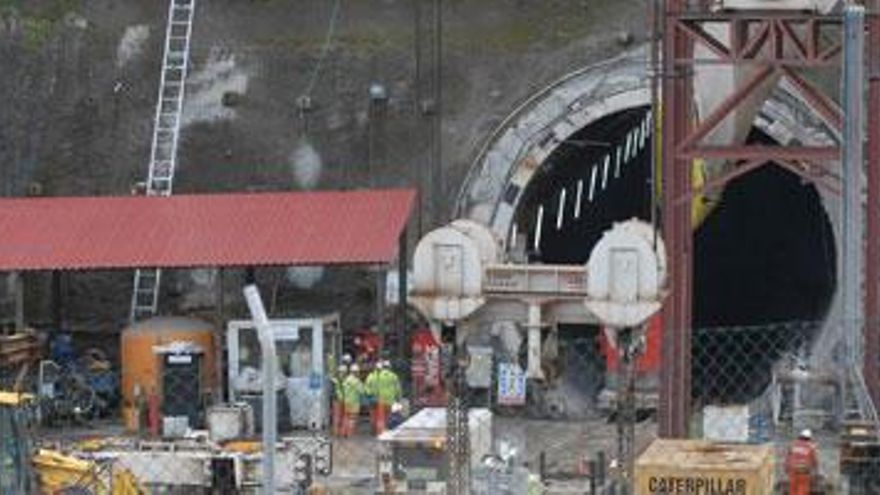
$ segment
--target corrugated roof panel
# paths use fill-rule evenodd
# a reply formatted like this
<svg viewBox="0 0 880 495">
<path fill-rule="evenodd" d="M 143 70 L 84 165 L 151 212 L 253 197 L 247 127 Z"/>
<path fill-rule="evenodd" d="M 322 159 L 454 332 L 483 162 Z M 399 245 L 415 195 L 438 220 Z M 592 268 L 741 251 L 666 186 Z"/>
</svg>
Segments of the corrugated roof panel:
<svg viewBox="0 0 880 495">
<path fill-rule="evenodd" d="M 178 195 L 170 197 L 101 197 L 0 199 L 0 270 L 101 269 L 115 268 L 274 265 L 363 264 L 388 263 L 396 256 L 399 237 L 407 222 L 415 197 L 414 190 L 383 190 L 204 195 Z"/>
</svg>

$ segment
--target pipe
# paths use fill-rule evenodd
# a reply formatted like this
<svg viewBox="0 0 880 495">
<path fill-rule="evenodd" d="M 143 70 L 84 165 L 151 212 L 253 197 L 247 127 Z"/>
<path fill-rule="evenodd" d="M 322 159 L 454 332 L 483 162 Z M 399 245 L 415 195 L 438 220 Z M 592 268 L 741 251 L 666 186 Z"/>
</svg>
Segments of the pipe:
<svg viewBox="0 0 880 495">
<path fill-rule="evenodd" d="M 323 340 L 324 334 L 323 324 L 319 326 L 312 327 L 312 344 L 311 348 L 312 354 L 312 373 L 320 379 L 323 384 L 324 366 L 324 353 L 323 355 L 324 344 Z"/>
<path fill-rule="evenodd" d="M 841 299 L 843 311 L 843 324 L 848 363 L 859 362 L 858 352 L 861 346 L 859 339 L 863 309 L 861 294 L 863 267 L 862 245 L 863 241 L 862 185 L 864 122 L 864 7 L 848 4 L 844 10 L 844 60 L 842 91 L 842 105 L 844 113 L 844 127 L 842 157 L 844 174 L 843 187 L 843 246 L 841 288 Z M 867 413 L 864 398 L 857 394 L 856 398 L 862 413 Z M 857 379 L 854 393 L 859 393 Z M 860 368 L 851 368 L 851 372 L 858 372 Z"/>
<path fill-rule="evenodd" d="M 275 373 L 277 368 L 275 342 L 258 288 L 254 285 L 247 285 L 244 289 L 244 295 L 253 321 L 258 333 L 262 355 L 262 380 L 263 390 L 262 413 L 263 418 L 262 423 L 263 432 L 262 437 L 262 462 L 263 494 L 275 494 L 275 470 L 274 461 L 277 432 L 277 412 L 275 382 Z"/>
</svg>

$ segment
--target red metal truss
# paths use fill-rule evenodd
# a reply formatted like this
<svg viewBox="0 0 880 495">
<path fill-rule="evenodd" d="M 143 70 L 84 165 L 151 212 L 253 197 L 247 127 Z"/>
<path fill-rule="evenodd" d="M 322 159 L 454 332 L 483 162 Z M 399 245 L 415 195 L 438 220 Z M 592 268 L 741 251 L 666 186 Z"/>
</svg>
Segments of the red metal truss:
<svg viewBox="0 0 880 495">
<path fill-rule="evenodd" d="M 691 206 L 692 201 L 690 161 L 678 152 L 679 147 L 691 131 L 692 101 L 692 70 L 675 63 L 680 59 L 690 59 L 693 55 L 694 42 L 687 31 L 677 28 L 684 4 L 684 0 L 667 0 L 664 20 L 662 94 L 664 107 L 662 112 L 655 111 L 655 115 L 662 115 L 662 140 L 663 230 L 669 261 L 669 276 L 670 292 L 663 308 L 663 320 L 664 324 L 658 425 L 660 435 L 666 437 L 686 437 L 690 414 L 691 366 L 692 277 L 692 255 Z"/>
<path fill-rule="evenodd" d="M 880 286 L 880 207 L 880 0 L 872 0 L 867 3 L 868 8 L 866 22 L 868 30 L 866 59 L 868 79 L 867 124 L 867 133 L 868 139 L 866 161 L 867 174 L 866 237 L 865 315 L 864 336 L 865 346 L 863 370 L 869 393 L 876 405 L 880 399 L 880 320 Z"/>
<path fill-rule="evenodd" d="M 669 260 L 670 292 L 663 310 L 664 328 L 659 420 L 660 435 L 666 437 L 687 436 L 691 399 L 692 245 L 691 202 L 695 194 L 723 186 L 727 182 L 765 164 L 773 163 L 801 176 L 828 192 L 839 195 L 841 188 L 839 172 L 827 164 L 840 159 L 840 147 L 834 146 L 706 145 L 703 140 L 757 90 L 774 76 L 785 77 L 820 118 L 835 131 L 842 131 L 844 116 L 834 100 L 798 72 L 804 68 L 836 69 L 840 65 L 842 16 L 790 11 L 686 11 L 687 0 L 666 0 L 664 17 L 662 92 L 664 108 L 655 110 L 663 119 L 662 147 L 663 229 Z M 880 0 L 871 0 L 868 15 L 868 74 L 867 213 L 865 317 L 865 375 L 869 390 L 876 403 L 880 397 L 880 218 Z M 692 93 L 694 67 L 706 64 L 759 66 L 759 70 L 729 95 L 698 124 L 694 124 Z M 724 159 L 739 164 L 695 191 L 691 185 L 690 167 L 694 158 Z M 706 25 L 727 25 L 729 38 L 723 39 Z M 694 58 L 694 47 L 698 44 L 708 49 L 711 58 Z"/>
<path fill-rule="evenodd" d="M 767 64 L 770 60 L 765 56 L 769 53 L 776 64 L 813 67 L 836 65 L 835 57 L 840 53 L 841 47 L 840 41 L 835 39 L 829 40 L 820 36 L 823 28 L 840 26 L 841 20 L 839 16 L 822 16 L 808 13 L 792 12 L 754 12 L 689 13 L 678 17 L 675 28 L 687 35 L 690 41 L 707 47 L 717 58 L 697 60 L 701 63 L 754 63 Z M 727 24 L 730 28 L 730 40 L 721 40 L 703 28 L 705 23 Z M 689 58 L 676 58 L 677 63 L 688 65 L 694 61 Z"/>
<path fill-rule="evenodd" d="M 780 70 L 787 80 L 793 84 L 798 90 L 801 95 L 829 125 L 833 126 L 838 132 L 842 132 L 843 128 L 843 116 L 839 108 L 834 101 L 829 98 L 794 70 L 792 68 L 783 66 Z"/>
</svg>

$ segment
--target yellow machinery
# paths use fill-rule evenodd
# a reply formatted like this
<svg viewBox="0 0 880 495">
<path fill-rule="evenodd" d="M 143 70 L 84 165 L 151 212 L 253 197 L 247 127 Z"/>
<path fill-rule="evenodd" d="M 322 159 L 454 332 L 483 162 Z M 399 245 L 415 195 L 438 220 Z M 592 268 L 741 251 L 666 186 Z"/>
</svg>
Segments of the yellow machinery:
<svg viewBox="0 0 880 495">
<path fill-rule="evenodd" d="M 139 486 L 138 482 L 131 473 L 126 470 L 104 470 L 98 465 L 92 461 L 82 460 L 53 451 L 40 449 L 34 456 L 32 460 L 40 492 L 47 495 L 54 494 L 66 488 L 76 487 L 94 495 L 139 495 L 145 493 Z"/>
<path fill-rule="evenodd" d="M 0 495 L 15 495 L 34 492 L 37 487 L 40 494 L 54 494 L 66 488 L 76 488 L 95 495 L 139 495 L 146 492 L 141 490 L 136 479 L 127 470 L 104 470 L 96 463 L 65 455 L 55 451 L 41 449 L 33 454 L 27 427 L 27 410 L 33 399 L 32 395 L 0 391 Z"/>
</svg>

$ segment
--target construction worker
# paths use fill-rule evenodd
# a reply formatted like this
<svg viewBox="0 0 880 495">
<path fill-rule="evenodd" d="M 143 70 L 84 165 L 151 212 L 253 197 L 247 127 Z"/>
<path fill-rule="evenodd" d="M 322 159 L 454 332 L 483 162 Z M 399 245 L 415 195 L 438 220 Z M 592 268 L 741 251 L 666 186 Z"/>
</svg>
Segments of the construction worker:
<svg viewBox="0 0 880 495">
<path fill-rule="evenodd" d="M 341 436 L 342 432 L 345 413 L 344 412 L 344 391 L 343 382 L 346 376 L 348 369 L 346 365 L 342 364 L 337 367 L 337 373 L 331 376 L 332 417 L 332 431 L 335 436 Z"/>
<path fill-rule="evenodd" d="M 381 434 L 385 430 L 387 420 L 392 404 L 398 402 L 401 397 L 401 390 L 400 381 L 397 375 L 391 368 L 390 361 L 384 359 L 381 364 L 376 385 L 376 390 L 377 404 L 375 408 L 377 417 L 374 424 L 376 434 Z"/>
<path fill-rule="evenodd" d="M 525 463 L 524 467 L 528 473 L 527 478 L 527 495 L 540 495 L 543 491 L 542 483 L 539 475 L 535 473 L 531 472 L 529 463 Z"/>
<path fill-rule="evenodd" d="M 378 423 L 380 419 L 379 401 L 377 400 L 377 396 L 384 364 L 382 361 L 377 361 L 371 372 L 368 375 L 364 384 L 364 388 L 365 402 L 369 408 L 371 425 L 374 434 L 379 435 L 382 431 Z M 384 424 L 384 418 L 381 418 L 383 422 Z"/>
<path fill-rule="evenodd" d="M 818 459 L 816 447 L 812 440 L 812 432 L 808 429 L 804 429 L 793 443 L 790 448 L 785 461 L 786 472 L 788 476 L 790 489 L 789 490 L 789 495 L 809 495 L 810 493 L 814 477 L 818 474 Z"/>
<path fill-rule="evenodd" d="M 342 385 L 344 398 L 344 411 L 345 415 L 342 436 L 349 437 L 355 433 L 357 422 L 359 416 L 364 386 L 358 375 L 359 367 L 356 363 L 350 366 L 349 371 Z"/>
</svg>

